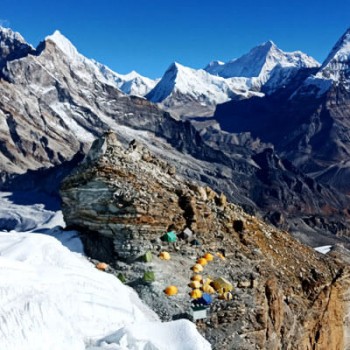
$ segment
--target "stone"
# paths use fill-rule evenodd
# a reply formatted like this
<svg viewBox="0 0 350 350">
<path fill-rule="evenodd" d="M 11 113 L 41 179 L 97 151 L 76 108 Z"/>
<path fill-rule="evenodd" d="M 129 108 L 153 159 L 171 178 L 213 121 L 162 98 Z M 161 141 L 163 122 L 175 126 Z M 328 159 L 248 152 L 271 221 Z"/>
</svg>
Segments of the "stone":
<svg viewBox="0 0 350 350">
<path fill-rule="evenodd" d="M 246 280 L 242 280 L 238 282 L 237 287 L 240 288 L 250 288 L 251 286 L 251 282 Z"/>
</svg>

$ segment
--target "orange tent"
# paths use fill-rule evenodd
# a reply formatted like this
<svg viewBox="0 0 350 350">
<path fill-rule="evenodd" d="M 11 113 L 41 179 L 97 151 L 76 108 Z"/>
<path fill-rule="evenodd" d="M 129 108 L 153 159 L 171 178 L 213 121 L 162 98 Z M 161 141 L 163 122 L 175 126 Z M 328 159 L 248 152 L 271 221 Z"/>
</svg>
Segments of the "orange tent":
<svg viewBox="0 0 350 350">
<path fill-rule="evenodd" d="M 207 265 L 208 261 L 204 258 L 202 257 L 198 259 L 197 262 L 199 264 L 203 266 Z"/>
<path fill-rule="evenodd" d="M 96 264 L 96 268 L 102 271 L 106 271 L 108 269 L 109 265 L 103 262 L 100 262 Z"/>
<path fill-rule="evenodd" d="M 164 291 L 167 296 L 172 296 L 177 294 L 178 292 L 178 288 L 176 286 L 170 285 L 172 286 L 168 286 Z"/>
</svg>

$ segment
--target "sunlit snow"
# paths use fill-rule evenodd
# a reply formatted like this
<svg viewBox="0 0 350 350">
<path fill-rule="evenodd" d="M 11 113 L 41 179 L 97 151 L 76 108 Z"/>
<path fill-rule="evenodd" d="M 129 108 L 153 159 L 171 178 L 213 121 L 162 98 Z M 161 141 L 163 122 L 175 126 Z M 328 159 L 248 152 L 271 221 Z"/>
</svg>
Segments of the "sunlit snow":
<svg viewBox="0 0 350 350">
<path fill-rule="evenodd" d="M 161 323 L 155 313 L 142 303 L 134 291 L 120 282 L 115 276 L 98 270 L 82 255 L 82 245 L 76 231 L 64 232 L 61 228 L 64 224 L 61 212 L 46 209 L 44 204 L 31 205 L 27 203 L 18 205 L 13 202 L 14 194 L 7 193 L 0 196 L 0 216 L 6 219 L 15 218 L 17 231 L 0 232 L 0 350 L 24 349 L 28 350 L 123 349 L 186 349 L 190 350 L 210 349 L 210 345 L 197 331 L 194 324 L 186 320 Z M 20 233 L 20 229 L 28 231 Z"/>
</svg>

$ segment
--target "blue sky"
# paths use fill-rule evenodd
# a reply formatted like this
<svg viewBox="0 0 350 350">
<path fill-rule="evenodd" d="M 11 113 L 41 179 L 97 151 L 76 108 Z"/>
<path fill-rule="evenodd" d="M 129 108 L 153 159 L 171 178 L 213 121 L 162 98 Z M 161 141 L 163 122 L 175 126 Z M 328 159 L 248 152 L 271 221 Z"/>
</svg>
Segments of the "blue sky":
<svg viewBox="0 0 350 350">
<path fill-rule="evenodd" d="M 161 76 L 171 62 L 175 61 L 194 68 L 203 68 L 209 61 L 217 59 L 225 61 L 238 57 L 247 52 L 254 46 L 271 39 L 284 51 L 302 50 L 320 61 L 324 60 L 334 44 L 350 25 L 350 0 L 334 0 L 325 4 L 319 0 L 293 1 L 269 0 L 250 1 L 223 0 L 219 1 L 195 0 L 180 1 L 157 0 L 86 0 L 82 1 L 66 0 L 55 1 L 31 0 L 1 0 L 0 22 L 23 35 L 26 40 L 35 46 L 48 35 L 58 29 L 69 38 L 82 54 L 107 65 L 117 72 L 126 73 L 133 69 L 144 75 L 154 78 Z"/>
</svg>

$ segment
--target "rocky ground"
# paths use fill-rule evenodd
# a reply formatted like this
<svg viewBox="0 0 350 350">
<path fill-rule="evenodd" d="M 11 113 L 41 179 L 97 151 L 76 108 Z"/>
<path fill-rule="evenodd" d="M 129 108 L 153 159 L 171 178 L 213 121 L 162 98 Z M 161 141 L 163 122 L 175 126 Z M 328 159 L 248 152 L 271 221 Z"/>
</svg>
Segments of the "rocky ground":
<svg viewBox="0 0 350 350">
<path fill-rule="evenodd" d="M 349 345 L 347 336 L 349 301 L 348 297 L 349 277 L 344 262 L 338 258 L 325 256 L 299 243 L 286 232 L 281 231 L 246 213 L 238 206 L 228 202 L 224 194 L 215 193 L 212 189 L 187 182 L 177 175 L 174 167 L 152 155 L 148 149 L 134 141 L 126 150 L 118 141 L 113 133 L 107 133 L 103 138 L 95 142 L 86 160 L 63 183 L 61 189 L 64 216 L 68 227 L 77 229 L 81 232 L 87 254 L 93 258 L 110 264 L 112 273 L 123 274 L 128 284 L 137 290 L 142 299 L 148 304 L 165 320 L 187 317 L 191 301 L 188 284 L 193 273 L 191 268 L 199 257 L 210 251 L 216 258 L 204 266 L 203 277 L 224 277 L 234 285 L 233 299 L 229 301 L 219 300 L 216 294 L 207 318 L 197 322 L 198 329 L 211 343 L 214 349 L 342 349 Z M 176 243 L 163 242 L 160 237 L 171 228 L 179 235 L 187 228 L 191 229 L 200 245 L 195 247 L 189 242 L 179 238 Z M 163 293 L 168 284 L 178 286 L 178 294 L 168 297 Z M 154 271 L 155 282 L 145 283 L 142 278 L 145 271 Z M 165 250 L 171 254 L 171 260 L 165 261 L 158 258 L 158 254 Z M 151 262 L 142 261 L 146 251 L 151 251 L 153 258 Z M 216 256 L 218 252 L 224 254 L 224 260 Z"/>
</svg>

